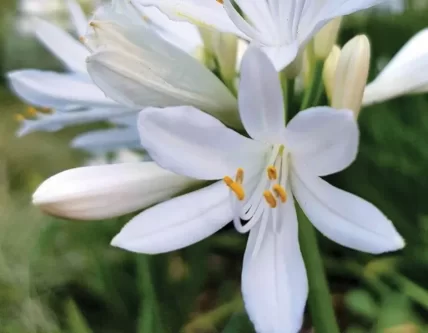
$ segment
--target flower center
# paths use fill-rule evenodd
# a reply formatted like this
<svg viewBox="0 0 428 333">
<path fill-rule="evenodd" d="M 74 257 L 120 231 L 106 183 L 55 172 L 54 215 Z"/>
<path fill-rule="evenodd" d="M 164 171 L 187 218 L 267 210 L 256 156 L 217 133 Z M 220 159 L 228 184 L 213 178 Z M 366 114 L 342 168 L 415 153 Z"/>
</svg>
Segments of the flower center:
<svg viewBox="0 0 428 333">
<path fill-rule="evenodd" d="M 287 201 L 287 193 L 286 189 L 288 176 L 288 155 L 283 145 L 274 145 L 265 167 L 263 171 L 252 175 L 250 174 L 244 178 L 244 168 L 239 168 L 236 172 L 234 179 L 229 176 L 224 177 L 225 184 L 229 187 L 231 195 L 231 203 L 234 210 L 234 223 L 235 227 L 239 232 L 244 233 L 248 231 L 259 222 L 264 225 L 270 221 L 274 221 L 275 229 L 281 209 Z"/>
</svg>

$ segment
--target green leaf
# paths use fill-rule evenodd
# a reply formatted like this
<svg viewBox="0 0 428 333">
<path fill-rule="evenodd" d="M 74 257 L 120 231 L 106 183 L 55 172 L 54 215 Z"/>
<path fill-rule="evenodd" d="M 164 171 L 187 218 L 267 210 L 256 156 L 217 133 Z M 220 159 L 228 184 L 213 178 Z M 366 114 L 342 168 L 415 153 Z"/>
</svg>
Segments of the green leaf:
<svg viewBox="0 0 428 333">
<path fill-rule="evenodd" d="M 71 299 L 67 301 L 65 307 L 65 311 L 68 331 L 71 333 L 93 333 L 88 324 L 75 302 Z"/>
<path fill-rule="evenodd" d="M 356 314 L 360 315 L 369 319 L 375 319 L 377 315 L 378 310 L 379 310 L 377 305 L 375 301 L 371 295 L 368 291 L 362 289 L 358 289 L 350 292 L 346 294 L 345 301 L 346 305 L 350 311 Z"/>
</svg>

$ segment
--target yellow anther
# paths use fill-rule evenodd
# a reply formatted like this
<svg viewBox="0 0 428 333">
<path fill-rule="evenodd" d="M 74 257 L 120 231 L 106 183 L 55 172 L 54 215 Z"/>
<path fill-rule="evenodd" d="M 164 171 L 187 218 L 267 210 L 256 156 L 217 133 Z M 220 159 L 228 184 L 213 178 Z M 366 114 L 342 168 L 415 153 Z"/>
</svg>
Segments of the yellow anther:
<svg viewBox="0 0 428 333">
<path fill-rule="evenodd" d="M 267 173 L 269 180 L 276 180 L 278 178 L 277 171 L 276 167 L 274 166 L 269 166 L 267 169 Z"/>
<path fill-rule="evenodd" d="M 277 204 L 277 201 L 274 196 L 272 192 L 268 190 L 264 191 L 263 195 L 266 201 L 269 205 L 272 208 L 276 208 Z"/>
<path fill-rule="evenodd" d="M 276 183 L 273 187 L 273 191 L 275 192 L 276 196 L 280 198 L 281 202 L 284 203 L 287 201 L 287 193 L 285 189 L 281 185 L 277 184 Z"/>
<path fill-rule="evenodd" d="M 14 117 L 15 120 L 19 122 L 21 122 L 25 120 L 25 117 L 21 114 L 15 114 Z"/>
<path fill-rule="evenodd" d="M 218 3 L 223 5 L 224 4 L 224 0 L 216 0 Z"/>
<path fill-rule="evenodd" d="M 238 168 L 236 175 L 235 180 L 237 183 L 242 184 L 244 180 L 244 170 L 242 168 Z"/>
<path fill-rule="evenodd" d="M 231 190 L 233 192 L 234 192 L 237 197 L 240 201 L 244 200 L 245 196 L 245 192 L 241 184 L 238 183 L 233 181 L 233 179 L 227 176 L 223 179 L 226 184 Z"/>
<path fill-rule="evenodd" d="M 278 155 L 282 156 L 285 149 L 284 145 L 281 145 L 279 149 Z"/>
<path fill-rule="evenodd" d="M 37 114 L 37 110 L 33 107 L 29 106 L 27 109 L 27 114 L 32 117 L 35 117 Z"/>
<path fill-rule="evenodd" d="M 40 107 L 40 112 L 48 114 L 51 114 L 53 111 L 51 108 L 43 107 L 41 109 Z"/>
<path fill-rule="evenodd" d="M 231 177 L 227 176 L 223 178 L 223 179 L 227 186 L 229 186 L 233 183 L 234 183 L 233 179 Z"/>
</svg>

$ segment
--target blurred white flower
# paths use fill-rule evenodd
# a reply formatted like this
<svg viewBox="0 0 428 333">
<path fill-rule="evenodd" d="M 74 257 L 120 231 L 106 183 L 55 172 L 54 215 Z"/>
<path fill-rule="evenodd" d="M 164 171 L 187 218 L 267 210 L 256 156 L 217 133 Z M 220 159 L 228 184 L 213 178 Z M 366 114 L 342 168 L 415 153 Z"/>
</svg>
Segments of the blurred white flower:
<svg viewBox="0 0 428 333">
<path fill-rule="evenodd" d="M 382 102 L 389 99 L 407 94 L 423 93 L 428 92 L 428 29 L 424 29 L 410 39 L 407 43 L 394 57 L 375 79 L 365 89 L 363 104 L 367 106 L 373 104 Z"/>
<path fill-rule="evenodd" d="M 21 136 L 36 131 L 56 131 L 71 125 L 102 121 L 108 121 L 119 128 L 105 130 L 98 130 L 80 135 L 73 140 L 72 146 L 88 150 L 92 152 L 104 152 L 123 147 L 134 148 L 141 148 L 136 127 L 136 114 L 141 108 L 132 108 L 119 104 L 107 97 L 91 80 L 86 69 L 86 58 L 91 54 L 85 47 L 65 31 L 50 23 L 34 18 L 34 29 L 37 37 L 58 59 L 62 61 L 69 71 L 64 73 L 35 70 L 19 70 L 8 73 L 10 85 L 17 95 L 30 104 L 39 108 L 38 110 L 32 107 L 25 114 L 16 117 L 22 122 L 17 134 Z M 113 10 L 125 11 L 141 24 L 154 31 L 163 38 L 189 52 L 194 52 L 202 43 L 197 28 L 188 23 L 171 21 L 156 8 L 146 8 L 143 16 L 124 0 L 114 0 L 112 6 Z M 73 0 L 66 0 L 76 33 L 81 36 L 87 32 L 88 21 L 80 6 Z"/>
<path fill-rule="evenodd" d="M 96 84 L 110 97 L 119 103 L 132 108 L 140 109 L 150 106 L 166 106 L 191 105 L 215 116 L 231 126 L 240 127 L 236 99 L 224 84 L 207 68 L 190 55 L 159 37 L 154 31 L 138 21 L 142 15 L 135 10 L 136 19 L 126 9 L 120 10 L 106 6 L 99 9 L 90 24 L 92 29 L 86 37 L 86 45 L 94 52 L 87 60 L 88 71 Z"/>
<path fill-rule="evenodd" d="M 244 259 L 242 278 L 243 295 L 249 315 L 259 333 L 297 333 L 301 327 L 308 289 L 305 269 L 299 247 L 297 220 L 294 202 L 295 197 L 308 218 L 325 236 L 342 245 L 365 252 L 379 253 L 401 249 L 405 244 L 391 223 L 375 206 L 360 198 L 330 185 L 320 177 L 341 171 L 353 162 L 357 153 L 359 133 L 352 111 L 320 107 L 302 111 L 285 127 L 283 99 L 277 73 L 263 53 L 253 48 L 247 52 L 242 64 L 239 104 L 241 119 L 250 138 L 245 137 L 228 128 L 215 118 L 189 106 L 159 109 L 150 107 L 140 113 L 139 128 L 142 144 L 159 165 L 177 174 L 196 179 L 217 182 L 204 188 L 159 204 L 135 216 L 112 241 L 113 245 L 132 251 L 151 254 L 172 251 L 195 243 L 219 230 L 232 220 L 237 230 L 243 233 L 251 231 Z"/>
<path fill-rule="evenodd" d="M 281 70 L 293 61 L 298 53 L 313 36 L 317 32 L 332 19 L 371 7 L 383 1 L 381 0 L 327 0 L 323 1 L 309 0 L 276 0 L 272 1 L 264 0 L 131 0 L 140 5 L 155 5 L 171 18 L 177 20 L 186 20 L 194 24 L 236 34 L 262 48 L 269 56 L 277 70 Z"/>
</svg>

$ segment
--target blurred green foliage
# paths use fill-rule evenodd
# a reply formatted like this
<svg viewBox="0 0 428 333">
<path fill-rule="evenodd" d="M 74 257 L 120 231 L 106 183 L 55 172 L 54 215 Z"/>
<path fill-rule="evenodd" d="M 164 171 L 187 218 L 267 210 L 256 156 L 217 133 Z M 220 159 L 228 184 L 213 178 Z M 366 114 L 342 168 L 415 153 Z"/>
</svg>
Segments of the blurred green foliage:
<svg viewBox="0 0 428 333">
<path fill-rule="evenodd" d="M 240 269 L 245 238 L 229 228 L 207 240 L 179 252 L 155 256 L 134 255 L 109 246 L 109 241 L 130 217 L 98 222 L 71 222 L 45 216 L 30 205 L 31 193 L 42 180 L 59 171 L 82 164 L 86 156 L 67 147 L 69 139 L 84 128 L 80 127 L 54 134 L 40 133 L 19 139 L 13 135 L 17 127 L 12 114 L 24 111 L 25 106 L 10 94 L 4 85 L 0 91 L 0 332 L 5 333 L 102 333 L 134 332 L 139 333 L 252 333 L 252 328 L 244 311 L 239 292 Z M 345 333 L 405 333 L 428 332 L 428 206 L 426 193 L 428 189 L 428 95 L 404 97 L 363 110 L 360 120 L 362 130 L 360 152 L 357 162 L 346 171 L 328 180 L 373 202 L 389 216 L 407 241 L 406 249 L 398 253 L 375 257 L 342 248 L 320 236 L 330 283 L 340 323 Z M 359 32 L 368 34 L 373 46 L 371 78 L 379 71 L 378 63 L 385 63 L 415 33 L 427 25 L 428 11 L 411 11 L 393 16 L 377 14 L 354 16 L 346 20 L 341 36 L 341 44 Z M 13 9 L 13 1 L 2 0 L 1 19 L 2 65 L 6 64 L 4 56 L 9 45 L 29 45 L 27 40 L 16 37 L 5 12 Z M 20 66 L 30 66 L 40 59 L 31 52 L 22 55 Z M 54 68 L 58 65 L 48 56 L 38 67 Z M 304 327 L 310 328 L 309 318 Z"/>
</svg>

